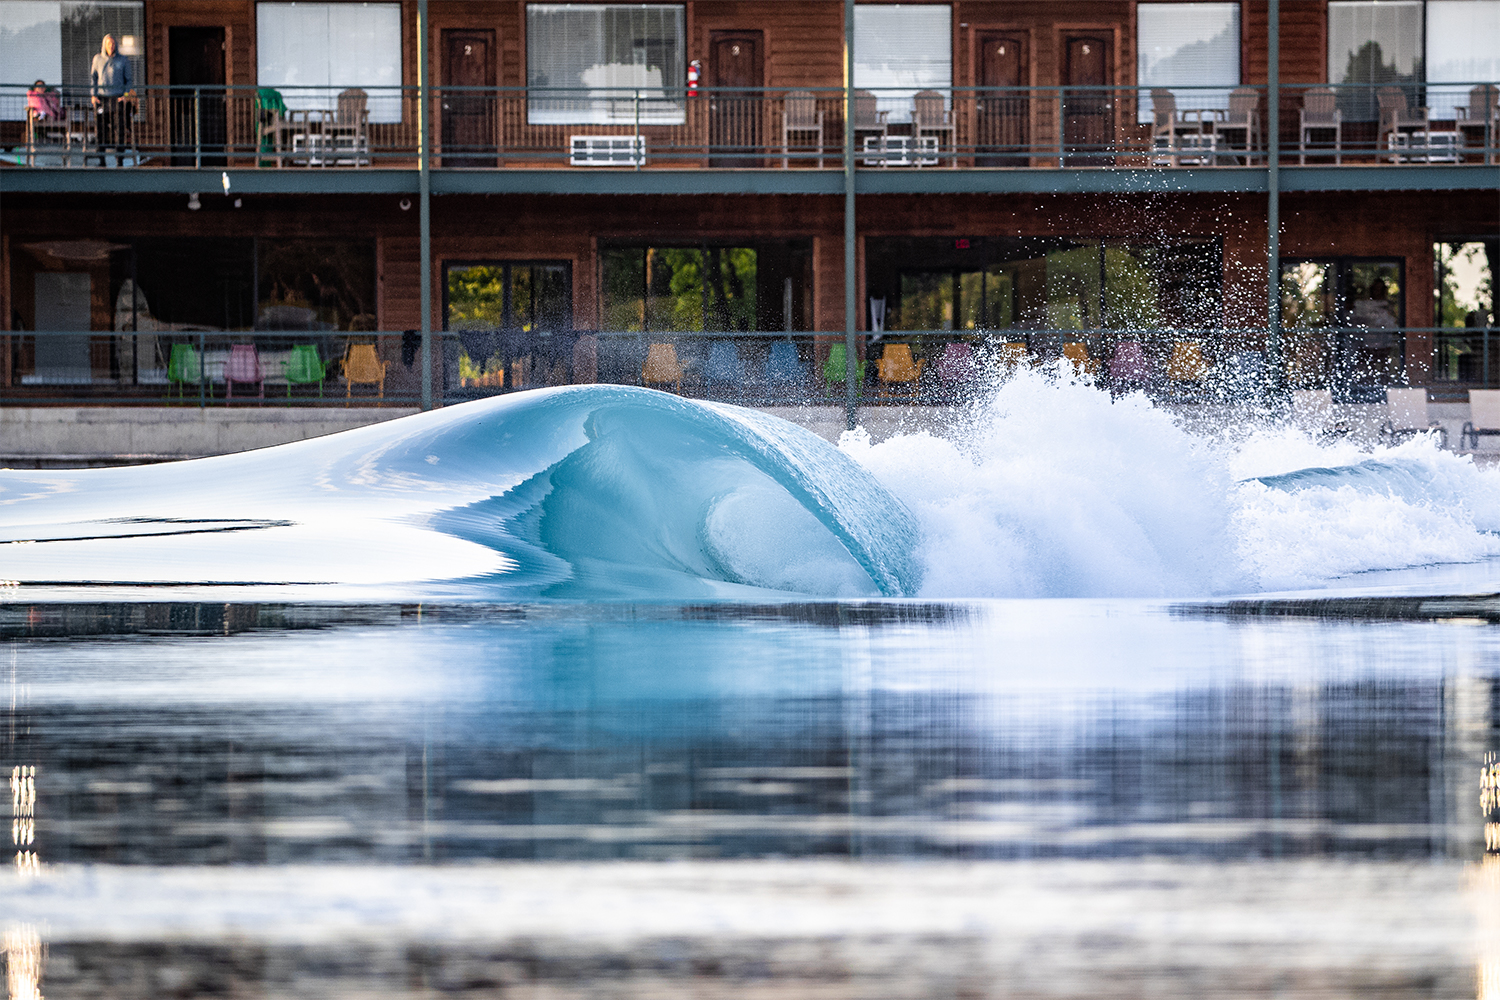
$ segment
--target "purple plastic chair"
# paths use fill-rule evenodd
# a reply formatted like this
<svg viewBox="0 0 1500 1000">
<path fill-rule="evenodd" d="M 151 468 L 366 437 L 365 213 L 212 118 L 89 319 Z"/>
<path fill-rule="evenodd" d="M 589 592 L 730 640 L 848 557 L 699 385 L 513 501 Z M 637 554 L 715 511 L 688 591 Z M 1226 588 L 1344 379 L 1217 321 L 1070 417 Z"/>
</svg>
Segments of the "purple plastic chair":
<svg viewBox="0 0 1500 1000">
<path fill-rule="evenodd" d="M 944 390 L 950 397 L 961 394 L 972 388 L 977 372 L 972 346 L 965 342 L 951 342 L 946 344 L 943 353 L 936 364 L 936 372 L 938 379 Z"/>
<path fill-rule="evenodd" d="M 1109 373 L 1113 387 L 1118 390 L 1144 388 L 1150 383 L 1152 374 L 1150 363 L 1139 341 L 1125 341 L 1118 344 L 1109 364 Z"/>
<path fill-rule="evenodd" d="M 264 377 L 256 347 L 252 344 L 236 344 L 231 347 L 224 371 L 226 386 L 226 402 L 233 397 L 233 386 L 236 382 L 257 385 L 260 399 L 264 400 Z"/>
</svg>

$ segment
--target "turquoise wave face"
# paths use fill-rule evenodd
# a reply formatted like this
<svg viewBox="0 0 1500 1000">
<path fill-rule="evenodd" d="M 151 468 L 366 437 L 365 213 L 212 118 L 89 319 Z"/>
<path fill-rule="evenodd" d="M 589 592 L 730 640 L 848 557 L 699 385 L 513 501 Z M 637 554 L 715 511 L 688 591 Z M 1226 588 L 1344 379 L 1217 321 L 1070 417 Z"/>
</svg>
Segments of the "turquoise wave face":
<svg viewBox="0 0 1500 1000">
<path fill-rule="evenodd" d="M 767 591 L 834 597 L 903 596 L 917 592 L 919 529 L 908 510 L 860 466 L 814 434 L 767 414 L 630 387 L 580 386 L 512 394 L 257 452 L 157 466 L 85 471 L 0 473 L 0 578 L 27 584 L 371 587 L 412 597 L 469 596 L 481 599 L 673 599 L 764 596 Z"/>
</svg>

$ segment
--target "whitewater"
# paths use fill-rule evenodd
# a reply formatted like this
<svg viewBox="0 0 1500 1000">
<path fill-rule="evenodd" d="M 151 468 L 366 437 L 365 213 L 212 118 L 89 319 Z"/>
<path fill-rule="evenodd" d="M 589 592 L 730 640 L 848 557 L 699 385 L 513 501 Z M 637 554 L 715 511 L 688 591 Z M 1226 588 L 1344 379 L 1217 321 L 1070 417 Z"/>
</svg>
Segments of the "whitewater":
<svg viewBox="0 0 1500 1000">
<path fill-rule="evenodd" d="M 1500 476 L 1422 436 L 1394 448 L 1363 447 L 1347 439 L 1322 441 L 1264 413 L 1247 409 L 1207 433 L 1139 393 L 1119 397 L 1056 367 L 1018 372 L 954 413 L 944 433 L 905 433 L 878 443 L 858 429 L 833 446 L 804 428 L 759 411 L 624 386 L 579 386 L 510 394 L 261 451 L 156 466 L 78 471 L 0 471 L 0 579 L 22 588 L 140 599 L 203 594 L 297 600 L 740 600 L 896 597 L 939 599 L 1097 597 L 1194 598 L 1344 585 L 1358 589 L 1377 571 L 1482 564 L 1500 554 Z"/>
</svg>

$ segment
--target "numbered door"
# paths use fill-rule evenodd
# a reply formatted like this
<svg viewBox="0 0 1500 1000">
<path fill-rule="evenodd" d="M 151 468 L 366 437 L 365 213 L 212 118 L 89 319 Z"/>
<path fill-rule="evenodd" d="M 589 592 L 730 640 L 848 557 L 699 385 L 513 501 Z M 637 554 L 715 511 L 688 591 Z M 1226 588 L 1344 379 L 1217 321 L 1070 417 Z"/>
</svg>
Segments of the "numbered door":
<svg viewBox="0 0 1500 1000">
<path fill-rule="evenodd" d="M 442 165 L 448 167 L 495 167 L 498 163 L 497 96 L 494 91 L 497 81 L 495 31 L 488 29 L 446 29 L 442 32 L 443 84 L 440 95 L 441 121 Z"/>
<path fill-rule="evenodd" d="M 711 166 L 720 167 L 758 167 L 763 165 L 762 149 L 763 69 L 763 34 L 758 31 L 716 31 L 711 34 L 709 77 Z"/>
<path fill-rule="evenodd" d="M 1072 166 L 1113 165 L 1114 106 L 1113 93 L 1104 88 L 1110 84 L 1111 42 L 1101 33 L 1069 35 L 1065 40 L 1063 114 L 1063 142 L 1066 164 Z"/>
<path fill-rule="evenodd" d="M 976 103 L 976 162 L 978 166 L 1020 166 L 1029 164 L 1030 126 L 1030 94 L 1024 90 L 992 90 L 988 88 L 1025 88 L 1029 82 L 1029 64 L 1025 36 L 1014 32 L 984 31 L 977 34 L 978 72 Z"/>
</svg>

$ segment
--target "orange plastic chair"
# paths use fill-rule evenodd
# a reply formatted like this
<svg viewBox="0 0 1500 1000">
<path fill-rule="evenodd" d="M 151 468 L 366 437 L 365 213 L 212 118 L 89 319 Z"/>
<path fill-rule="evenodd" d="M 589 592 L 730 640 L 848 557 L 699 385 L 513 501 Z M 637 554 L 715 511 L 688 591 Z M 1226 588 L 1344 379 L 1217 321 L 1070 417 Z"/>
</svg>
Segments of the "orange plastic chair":
<svg viewBox="0 0 1500 1000">
<path fill-rule="evenodd" d="M 1091 375 L 1098 375 L 1098 364 L 1090 355 L 1087 345 L 1081 342 L 1070 342 L 1063 345 L 1062 356 L 1071 363 L 1076 374 L 1087 373 Z"/>
<path fill-rule="evenodd" d="M 683 374 L 683 368 L 679 362 L 673 343 L 654 343 L 649 346 L 647 357 L 642 368 L 642 382 L 647 385 L 673 385 L 675 391 L 680 393 Z"/>
<path fill-rule="evenodd" d="M 1019 342 L 1007 342 L 1001 345 L 996 355 L 996 361 L 1003 372 L 1010 373 L 1027 360 L 1027 345 L 1025 341 Z"/>
<path fill-rule="evenodd" d="M 889 344 L 884 347 L 877 371 L 877 375 L 880 381 L 880 396 L 888 396 L 894 386 L 904 386 L 914 395 L 916 394 L 924 362 L 914 360 L 910 345 L 906 344 Z"/>
<path fill-rule="evenodd" d="M 1167 379 L 1175 383 L 1198 383 L 1204 379 L 1208 371 L 1208 366 L 1203 355 L 1201 345 L 1194 342 L 1176 342 L 1165 372 Z"/>
<path fill-rule="evenodd" d="M 378 387 L 378 398 L 383 401 L 384 383 L 389 362 L 378 360 L 375 344 L 350 344 L 342 363 L 344 376 L 346 383 L 346 408 L 352 398 L 352 388 L 354 384 L 372 384 Z M 384 405 L 378 401 L 377 406 Z"/>
</svg>

